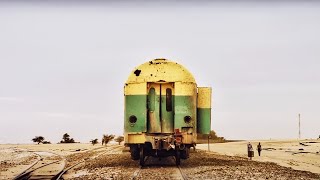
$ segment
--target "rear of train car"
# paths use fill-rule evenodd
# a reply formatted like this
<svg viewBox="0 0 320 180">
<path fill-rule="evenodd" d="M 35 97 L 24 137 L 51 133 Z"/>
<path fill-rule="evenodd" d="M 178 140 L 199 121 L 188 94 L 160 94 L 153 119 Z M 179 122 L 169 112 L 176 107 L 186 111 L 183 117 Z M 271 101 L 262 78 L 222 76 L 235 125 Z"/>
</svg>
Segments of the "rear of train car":
<svg viewBox="0 0 320 180">
<path fill-rule="evenodd" d="M 198 87 L 193 76 L 188 70 L 178 63 L 164 59 L 156 59 L 147 62 L 134 69 L 130 74 L 125 84 L 124 89 L 125 110 L 124 115 L 124 127 L 125 145 L 130 147 L 131 158 L 135 160 L 140 160 L 140 165 L 144 166 L 145 157 L 149 156 L 158 157 L 174 156 L 178 166 L 180 163 L 180 159 L 188 159 L 190 148 L 197 143 L 197 134 L 209 134 L 211 125 L 211 87 Z"/>
</svg>

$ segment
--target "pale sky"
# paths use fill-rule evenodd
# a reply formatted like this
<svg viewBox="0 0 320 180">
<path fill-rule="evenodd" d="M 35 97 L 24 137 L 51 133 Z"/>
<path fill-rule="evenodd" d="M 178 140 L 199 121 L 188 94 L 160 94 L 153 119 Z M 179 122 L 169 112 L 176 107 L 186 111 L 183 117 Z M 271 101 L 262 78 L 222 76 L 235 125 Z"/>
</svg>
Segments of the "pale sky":
<svg viewBox="0 0 320 180">
<path fill-rule="evenodd" d="M 63 134 L 67 133 L 77 141 L 87 142 L 95 138 L 101 139 L 103 133 L 121 135 L 123 131 L 123 86 L 129 74 L 136 66 L 155 58 L 167 58 L 183 65 L 193 73 L 199 86 L 211 86 L 213 90 L 212 129 L 227 139 L 241 139 L 298 138 L 298 114 L 301 113 L 301 130 L 302 138 L 317 138 L 320 133 L 320 4 L 312 1 L 283 1 L 275 3 L 247 1 L 222 3 L 222 1 L 193 3 L 192 1 L 174 3 L 149 1 L 139 1 L 135 3 L 111 1 L 95 1 L 91 3 L 71 1 L 65 2 L 32 1 L 28 3 L 1 1 L 0 6 L 0 143 L 32 143 L 31 138 L 41 135 L 47 140 L 55 143 L 61 140 Z"/>
</svg>

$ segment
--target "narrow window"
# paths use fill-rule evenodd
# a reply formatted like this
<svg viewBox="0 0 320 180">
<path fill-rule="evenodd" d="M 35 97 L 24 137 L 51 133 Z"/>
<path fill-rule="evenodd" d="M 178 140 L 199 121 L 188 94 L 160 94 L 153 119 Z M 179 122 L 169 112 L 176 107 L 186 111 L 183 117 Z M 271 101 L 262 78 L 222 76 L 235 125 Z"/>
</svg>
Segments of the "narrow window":
<svg viewBox="0 0 320 180">
<path fill-rule="evenodd" d="M 149 107 L 148 106 L 149 111 L 154 111 L 155 109 L 155 89 L 154 88 L 150 88 L 148 96 L 148 100 L 149 100 L 148 105 Z"/>
<path fill-rule="evenodd" d="M 172 111 L 172 90 L 169 88 L 167 88 L 166 91 L 166 109 L 168 112 Z"/>
</svg>

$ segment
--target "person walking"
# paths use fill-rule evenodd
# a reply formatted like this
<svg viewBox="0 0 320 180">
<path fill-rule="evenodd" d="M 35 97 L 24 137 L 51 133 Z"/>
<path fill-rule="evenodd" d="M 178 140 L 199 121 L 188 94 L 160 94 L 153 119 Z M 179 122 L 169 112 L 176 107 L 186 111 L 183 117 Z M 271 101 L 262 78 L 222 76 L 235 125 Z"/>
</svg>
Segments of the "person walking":
<svg viewBox="0 0 320 180">
<path fill-rule="evenodd" d="M 258 155 L 260 156 L 262 149 L 260 142 L 259 143 L 257 146 Z"/>
<path fill-rule="evenodd" d="M 249 142 L 247 146 L 248 154 L 248 160 L 252 160 L 252 157 L 254 157 L 254 151 L 251 143 Z"/>
</svg>

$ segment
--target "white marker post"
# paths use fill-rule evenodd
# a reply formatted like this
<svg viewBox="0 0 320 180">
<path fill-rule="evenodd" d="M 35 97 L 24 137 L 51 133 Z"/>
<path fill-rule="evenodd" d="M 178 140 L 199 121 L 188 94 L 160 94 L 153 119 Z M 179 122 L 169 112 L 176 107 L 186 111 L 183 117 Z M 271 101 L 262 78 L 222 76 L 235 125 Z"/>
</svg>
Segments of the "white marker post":
<svg viewBox="0 0 320 180">
<path fill-rule="evenodd" d="M 301 139 L 301 131 L 300 126 L 301 128 L 300 123 L 300 113 L 298 114 L 299 124 L 299 139 Z"/>
</svg>

